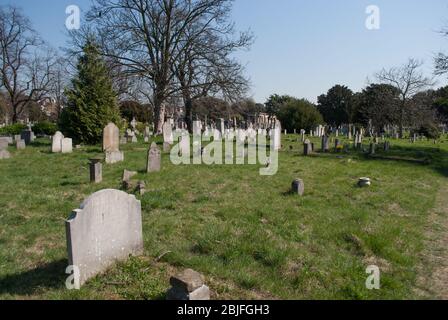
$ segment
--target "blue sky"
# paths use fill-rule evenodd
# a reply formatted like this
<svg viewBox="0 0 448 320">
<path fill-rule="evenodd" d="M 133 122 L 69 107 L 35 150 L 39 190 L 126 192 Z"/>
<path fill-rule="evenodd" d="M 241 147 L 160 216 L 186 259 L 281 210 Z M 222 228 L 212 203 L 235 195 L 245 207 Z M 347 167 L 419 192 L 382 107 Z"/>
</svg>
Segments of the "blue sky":
<svg viewBox="0 0 448 320">
<path fill-rule="evenodd" d="M 438 32 L 444 25 L 448 25 L 448 0 L 434 0 L 235 0 L 233 17 L 238 29 L 245 30 L 250 28 L 256 36 L 256 41 L 251 50 L 237 55 L 246 68 L 252 84 L 252 95 L 257 102 L 263 102 L 271 93 L 288 94 L 316 101 L 316 97 L 325 92 L 335 84 L 344 84 L 356 91 L 362 89 L 366 84 L 366 80 L 383 67 L 389 67 L 402 64 L 411 56 L 425 61 L 424 71 L 430 76 L 433 71 L 432 59 L 435 53 L 441 51 L 448 51 L 448 38 L 443 38 Z M 89 6 L 91 0 L 0 0 L 0 4 L 13 4 L 22 8 L 31 19 L 35 28 L 49 42 L 56 47 L 65 46 L 65 8 L 69 5 L 75 4 L 85 11 Z M 367 16 L 365 12 L 367 5 L 377 5 L 381 11 L 381 23 L 380 30 L 367 30 L 365 26 Z M 447 78 L 438 78 L 438 86 L 448 84 Z"/>
</svg>

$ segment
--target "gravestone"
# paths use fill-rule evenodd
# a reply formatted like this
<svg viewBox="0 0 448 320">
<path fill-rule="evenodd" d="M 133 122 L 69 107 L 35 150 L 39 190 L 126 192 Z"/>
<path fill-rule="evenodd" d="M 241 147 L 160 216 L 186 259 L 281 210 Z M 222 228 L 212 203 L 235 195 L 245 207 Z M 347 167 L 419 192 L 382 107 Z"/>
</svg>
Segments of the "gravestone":
<svg viewBox="0 0 448 320">
<path fill-rule="evenodd" d="M 295 179 L 292 183 L 292 191 L 294 194 L 298 194 L 299 196 L 303 196 L 304 192 L 304 184 L 303 180 L 299 179 Z"/>
<path fill-rule="evenodd" d="M 104 128 L 103 133 L 103 151 L 118 151 L 119 149 L 119 129 L 114 123 L 110 123 Z"/>
<path fill-rule="evenodd" d="M 171 145 L 169 143 L 165 142 L 163 144 L 163 152 L 165 153 L 169 153 L 171 149 Z"/>
<path fill-rule="evenodd" d="M 376 144 L 374 143 L 370 143 L 370 145 L 369 154 L 374 155 L 376 152 L 375 153 L 376 149 Z"/>
<path fill-rule="evenodd" d="M 74 273 L 74 281 L 75 287 L 79 288 L 89 279 L 106 270 L 117 261 L 125 260 L 131 255 L 139 255 L 143 254 L 141 203 L 133 196 L 121 191 L 107 189 L 95 193 L 81 204 L 80 209 L 74 210 L 66 222 L 66 228 L 67 246 L 69 265 L 76 267 L 79 273 Z"/>
<path fill-rule="evenodd" d="M 91 159 L 90 160 L 90 182 L 93 183 L 101 183 L 102 181 L 102 166 L 101 159 L 95 158 Z"/>
<path fill-rule="evenodd" d="M 312 152 L 312 145 L 309 139 L 306 139 L 303 145 L 304 149 L 303 154 L 306 156 L 310 155 Z"/>
<path fill-rule="evenodd" d="M 4 149 L 2 149 L 4 150 L 0 149 L 0 160 L 3 159 L 10 159 L 11 156 L 8 150 Z"/>
<path fill-rule="evenodd" d="M 61 140 L 61 152 L 64 153 L 72 153 L 73 150 L 72 139 L 68 138 L 65 138 Z"/>
<path fill-rule="evenodd" d="M 16 146 L 17 150 L 22 150 L 26 148 L 26 145 L 24 140 L 20 140 L 16 141 Z"/>
<path fill-rule="evenodd" d="M 105 160 L 107 164 L 112 164 L 124 161 L 124 153 L 119 150 L 120 140 L 120 134 L 119 129 L 114 123 L 110 123 L 103 129 L 103 150 L 106 155 Z"/>
<path fill-rule="evenodd" d="M 0 139 L 0 150 L 4 150 L 7 149 L 9 144 L 7 139 L 1 138 Z"/>
<path fill-rule="evenodd" d="M 147 173 L 155 172 L 159 172 L 161 169 L 161 152 L 160 150 L 155 143 L 152 143 L 152 144 L 148 152 L 147 163 Z"/>
<path fill-rule="evenodd" d="M 63 150 L 61 150 L 62 144 L 62 139 L 64 139 L 64 135 L 60 132 L 58 131 L 53 135 L 52 140 L 52 153 L 59 153 Z"/>
<path fill-rule="evenodd" d="M 321 147 L 321 151 L 324 152 L 328 152 L 330 148 L 329 145 L 329 141 L 328 136 L 324 135 L 322 135 L 321 142 L 322 143 Z"/>
<path fill-rule="evenodd" d="M 21 140 L 24 140 L 26 144 L 30 144 L 33 140 L 34 142 L 34 134 L 30 128 L 27 128 L 21 132 Z"/>
<path fill-rule="evenodd" d="M 174 141 L 174 138 L 171 125 L 169 122 L 165 122 L 163 126 L 163 132 L 164 142 L 169 144 L 172 145 L 173 145 Z"/>
</svg>

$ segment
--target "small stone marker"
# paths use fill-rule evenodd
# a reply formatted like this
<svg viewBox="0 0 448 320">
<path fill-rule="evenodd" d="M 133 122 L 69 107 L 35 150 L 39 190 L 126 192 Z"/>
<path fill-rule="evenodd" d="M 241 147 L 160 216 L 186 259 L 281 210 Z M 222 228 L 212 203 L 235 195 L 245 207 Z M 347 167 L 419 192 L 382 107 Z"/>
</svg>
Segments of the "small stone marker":
<svg viewBox="0 0 448 320">
<path fill-rule="evenodd" d="M 61 141 L 61 152 L 64 153 L 72 153 L 73 151 L 72 139 L 68 138 L 63 138 Z"/>
<path fill-rule="evenodd" d="M 311 140 L 306 139 L 303 145 L 304 147 L 303 155 L 307 156 L 312 153 L 312 145 L 310 141 Z"/>
<path fill-rule="evenodd" d="M 147 163 L 147 173 L 155 172 L 159 172 L 161 169 L 161 152 L 157 145 L 153 142 L 148 152 Z"/>
<path fill-rule="evenodd" d="M 24 140 L 17 140 L 16 142 L 16 146 L 17 150 L 22 150 L 26 148 L 26 145 Z"/>
<path fill-rule="evenodd" d="M 370 178 L 362 177 L 364 178 L 360 178 L 358 182 L 358 186 L 362 188 L 365 187 L 371 186 L 371 180 Z"/>
<path fill-rule="evenodd" d="M 137 185 L 137 191 L 141 197 L 142 196 L 146 193 L 146 185 L 144 181 L 139 181 Z"/>
<path fill-rule="evenodd" d="M 8 150 L 4 149 L 2 150 L 0 150 L 0 160 L 3 159 L 10 159 L 11 155 Z"/>
<path fill-rule="evenodd" d="M 61 150 L 62 146 L 62 139 L 64 139 L 64 135 L 60 132 L 58 131 L 53 135 L 52 140 L 52 153 L 59 153 L 63 150 Z"/>
<path fill-rule="evenodd" d="M 93 183 L 101 183 L 102 181 L 102 165 L 101 160 L 103 159 L 96 158 L 92 158 L 94 159 L 90 159 L 90 182 Z"/>
<path fill-rule="evenodd" d="M 125 260 L 131 255 L 139 255 L 143 254 L 141 203 L 132 195 L 116 190 L 107 189 L 95 193 L 82 203 L 79 209 L 75 210 L 66 222 L 67 247 L 69 262 L 78 272 L 74 272 L 74 282 L 75 288 L 79 288 L 89 279 L 106 270 L 117 261 Z"/>
<path fill-rule="evenodd" d="M 292 191 L 294 194 L 298 194 L 299 196 L 303 196 L 304 192 L 304 183 L 302 179 L 295 179 L 292 183 Z"/>
<path fill-rule="evenodd" d="M 0 137 L 0 150 L 5 150 L 7 149 L 9 144 L 7 139 L 2 137 L 1 139 Z"/>
<path fill-rule="evenodd" d="M 167 296 L 167 300 L 180 300 L 184 301 L 188 300 L 193 301 L 201 301 L 210 300 L 210 291 L 208 287 L 204 284 L 204 277 L 196 271 L 188 269 L 183 272 L 175 276 L 171 277 L 170 282 L 172 288 L 168 291 Z"/>
</svg>

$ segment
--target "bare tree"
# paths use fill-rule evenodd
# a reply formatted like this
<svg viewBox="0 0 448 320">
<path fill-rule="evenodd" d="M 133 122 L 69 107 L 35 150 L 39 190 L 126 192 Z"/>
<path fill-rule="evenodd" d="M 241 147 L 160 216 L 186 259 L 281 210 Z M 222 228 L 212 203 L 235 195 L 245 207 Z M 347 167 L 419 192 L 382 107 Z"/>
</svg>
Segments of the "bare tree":
<svg viewBox="0 0 448 320">
<path fill-rule="evenodd" d="M 418 71 L 424 62 L 413 59 L 409 59 L 407 63 L 399 67 L 395 67 L 388 69 L 384 69 L 376 74 L 376 78 L 382 83 L 391 85 L 398 89 L 400 98 L 400 102 L 398 108 L 399 115 L 398 116 L 399 121 L 400 137 L 403 137 L 407 110 L 410 104 L 411 98 L 416 94 L 434 85 L 433 79 L 424 76 L 422 72 Z"/>
<path fill-rule="evenodd" d="M 190 39 L 186 34 L 190 32 L 189 36 L 200 37 L 210 25 L 216 24 L 216 18 L 222 16 L 220 13 L 227 8 L 233 0 L 94 0 L 94 4 L 87 15 L 89 26 L 103 50 L 103 54 L 117 62 L 122 68 L 120 72 L 122 76 L 135 76 L 148 83 L 146 87 L 151 89 L 151 104 L 154 109 L 155 133 L 161 133 L 164 117 L 165 103 L 169 97 L 179 94 L 180 88 L 174 66 L 185 52 L 191 48 Z M 204 27 L 193 30 L 194 26 L 200 26 Z"/>
<path fill-rule="evenodd" d="M 185 108 L 185 113 L 188 129 L 192 132 L 193 112 L 193 105 L 195 100 L 208 95 L 218 95 L 232 101 L 238 101 L 247 91 L 249 82 L 243 75 L 243 67 L 235 60 L 230 57 L 237 49 L 247 48 L 252 44 L 253 36 L 248 32 L 242 33 L 235 39 L 231 38 L 234 34 L 234 25 L 228 22 L 230 6 L 223 6 L 212 16 L 199 21 L 189 29 L 185 31 L 185 42 L 188 44 L 181 53 L 173 66 Z"/>
<path fill-rule="evenodd" d="M 8 7 L 0 7 L 0 53 L 1 57 L 0 62 L 0 88 L 4 88 L 8 99 L 12 109 L 12 120 L 14 123 L 18 121 L 19 117 L 30 103 L 41 101 L 47 95 L 52 79 L 52 69 L 55 63 L 55 54 L 44 47 L 44 43 L 32 28 L 30 22 L 22 13 L 19 9 L 10 6 Z M 40 49 L 44 49 L 42 53 Z"/>
</svg>

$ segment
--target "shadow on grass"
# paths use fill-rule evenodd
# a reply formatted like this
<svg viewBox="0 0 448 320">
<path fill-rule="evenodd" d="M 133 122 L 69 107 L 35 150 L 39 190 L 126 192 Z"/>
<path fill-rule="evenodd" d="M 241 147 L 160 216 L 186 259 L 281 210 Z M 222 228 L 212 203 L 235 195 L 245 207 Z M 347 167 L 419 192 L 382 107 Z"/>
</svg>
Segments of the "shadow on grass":
<svg viewBox="0 0 448 320">
<path fill-rule="evenodd" d="M 40 266 L 35 269 L 21 273 L 0 278 L 0 294 L 21 295 L 31 295 L 39 291 L 47 289 L 54 289 L 63 288 L 65 285 L 65 280 L 68 275 L 64 273 L 68 264 L 67 259 L 63 259 Z"/>
</svg>

